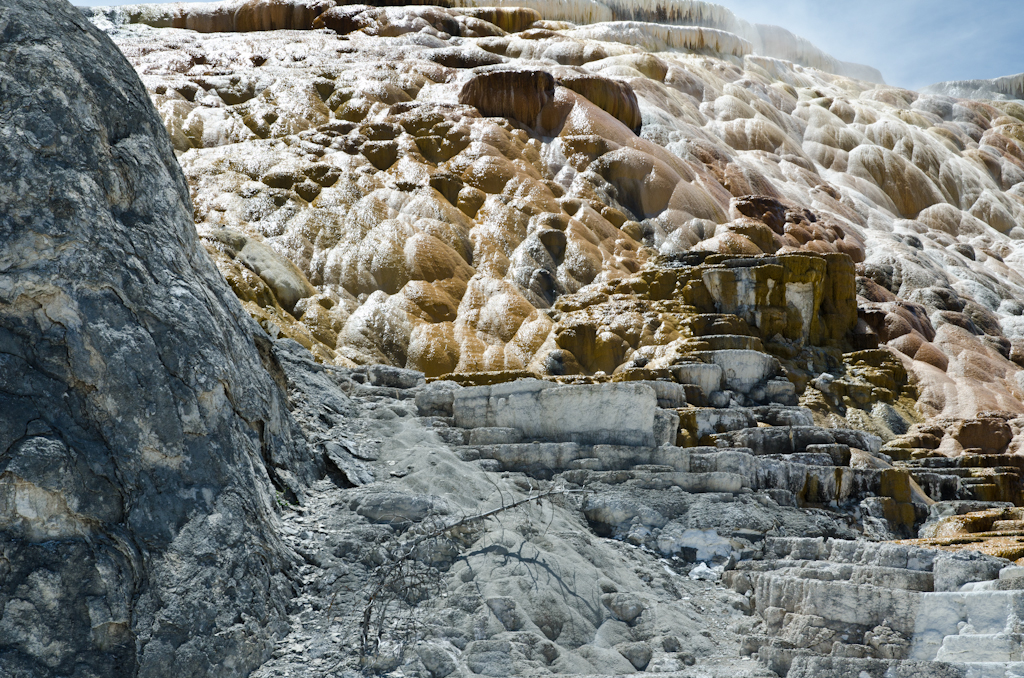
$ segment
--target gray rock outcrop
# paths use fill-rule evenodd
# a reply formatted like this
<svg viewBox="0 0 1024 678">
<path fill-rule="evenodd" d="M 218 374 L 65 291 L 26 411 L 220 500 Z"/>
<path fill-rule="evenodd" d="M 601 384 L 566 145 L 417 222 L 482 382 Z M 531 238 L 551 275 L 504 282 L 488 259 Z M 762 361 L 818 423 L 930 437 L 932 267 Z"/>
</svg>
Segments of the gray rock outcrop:
<svg viewBox="0 0 1024 678">
<path fill-rule="evenodd" d="M 289 417 L 285 398 L 262 361 L 272 362 L 268 341 L 262 353 L 254 342 L 254 326 L 197 241 L 187 187 L 163 126 L 135 72 L 109 39 L 64 0 L 7 0 L 0 9 L 0 674 L 7 676 L 193 676 L 244 675 L 267 659 L 282 628 L 292 585 L 284 574 L 292 557 L 273 532 L 275 491 L 288 495 L 322 472 Z"/>
</svg>

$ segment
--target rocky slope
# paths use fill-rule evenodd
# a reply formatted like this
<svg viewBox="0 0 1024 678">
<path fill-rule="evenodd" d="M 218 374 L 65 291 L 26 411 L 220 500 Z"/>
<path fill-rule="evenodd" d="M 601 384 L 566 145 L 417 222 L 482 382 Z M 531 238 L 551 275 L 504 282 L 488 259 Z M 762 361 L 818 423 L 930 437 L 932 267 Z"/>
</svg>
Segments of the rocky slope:
<svg viewBox="0 0 1024 678">
<path fill-rule="evenodd" d="M 19 0 L 0 8 L 0 76 L 4 113 L 0 118 L 0 611 L 0 672 L 7 676 L 239 675 L 259 666 L 273 650 L 294 587 L 285 574 L 295 558 L 274 529 L 275 490 L 287 492 L 323 474 L 287 413 L 285 397 L 264 367 L 270 347 L 214 268 L 195 234 L 187 188 L 162 125 L 135 73 L 110 40 L 66 2 Z"/>
<path fill-rule="evenodd" d="M 428 374 L 524 369 L 546 374 L 558 331 L 551 309 L 556 298 L 636 273 L 653 255 L 699 250 L 739 254 L 803 251 L 847 253 L 859 266 L 862 313 L 882 342 L 900 350 L 923 386 L 926 414 L 1021 410 L 1012 341 L 1021 339 L 1019 322 L 1022 153 L 1018 138 L 1024 112 L 1016 102 L 976 102 L 904 91 L 754 54 L 779 52 L 756 44 L 723 9 L 701 3 L 671 3 L 627 17 L 610 5 L 563 4 L 527 9 L 290 5 L 248 5 L 118 9 L 95 13 L 141 73 L 170 132 L 193 191 L 198 227 L 235 290 L 256 316 L 338 364 L 385 362 Z M 605 342 L 627 344 L 604 369 L 608 374 L 675 336 L 631 340 L 623 328 L 601 325 L 594 329 Z M 237 32 L 205 33 L 122 22 L 131 20 Z M 250 32 L 258 28 L 326 26 L 326 30 Z M 743 202 L 751 194 L 773 199 L 771 206 Z M 573 355 L 581 366 L 595 363 L 589 355 Z"/>
<path fill-rule="evenodd" d="M 324 361 L 342 365 L 386 363 L 438 376 L 495 372 L 492 381 L 533 375 L 581 382 L 626 377 L 636 368 L 667 369 L 702 359 L 701 334 L 749 335 L 783 365 L 798 397 L 832 425 L 867 429 L 883 438 L 908 467 L 948 463 L 919 459 L 983 450 L 955 432 L 1000 417 L 1012 440 L 1024 409 L 1021 250 L 1024 110 L 1017 101 L 976 101 L 886 87 L 872 74 L 838 62 L 780 29 L 750 26 L 717 5 L 695 2 L 473 6 L 468 2 L 406 7 L 254 2 L 217 5 L 144 6 L 91 11 L 136 65 L 165 121 L 192 189 L 198 229 L 234 290 L 270 334 L 293 337 Z M 825 301 L 800 292 L 821 280 L 811 269 L 776 273 L 774 259 L 748 277 L 694 270 L 695 278 L 669 291 L 650 284 L 666 271 L 700 264 L 702 252 L 718 255 L 714 268 L 739 257 L 800 253 L 848 257 L 856 268 Z M 889 350 L 913 388 L 896 385 L 842 356 L 881 346 Z M 965 477 L 957 483 L 992 486 L 982 459 L 937 475 Z M 725 312 L 743 320 L 713 329 L 703 316 Z M 719 339 L 717 348 L 759 348 L 750 341 Z M 821 313 L 829 333 L 812 328 L 812 314 Z M 1019 440 L 990 449 L 1014 452 Z"/>
<path fill-rule="evenodd" d="M 1024 107 L 1014 101 L 971 101 L 886 87 L 872 69 L 841 63 L 780 28 L 749 25 L 715 4 L 600 2 L 352 6 L 316 0 L 153 6 L 88 10 L 93 24 L 59 0 L 18 0 L 0 9 L 0 88 L 9 114 L 0 118 L 0 532 L 0 673 L 18 676 L 208 675 L 329 676 L 620 675 L 646 671 L 678 676 L 1015 676 L 1022 670 L 1020 468 L 1024 405 L 1021 251 Z"/>
<path fill-rule="evenodd" d="M 298 420 L 335 449 L 349 449 L 374 479 L 347 477 L 361 486 L 347 490 L 325 479 L 308 490 L 304 505 L 284 512 L 285 537 L 305 559 L 289 635 L 256 676 L 358 675 L 359 670 L 395 676 L 621 675 L 642 672 L 693 678 L 700 676 L 1013 676 L 1022 665 L 1019 647 L 1020 568 L 1003 559 L 874 541 L 899 526 L 900 506 L 879 498 L 900 476 L 866 463 L 883 457 L 817 438 L 825 434 L 871 448 L 871 438 L 859 431 L 812 427 L 810 411 L 794 407 L 718 410 L 719 415 L 756 417 L 759 431 L 787 433 L 795 448 L 777 455 L 747 438 L 747 448 L 657 446 L 669 428 L 659 424 L 684 390 L 665 381 L 560 386 L 537 380 L 465 388 L 448 381 L 425 384 L 421 374 L 379 366 L 351 369 L 320 366 L 294 341 L 276 342 Z M 912 506 L 914 489 L 903 481 L 904 506 Z M 322 375 L 311 398 L 306 374 Z M 332 415 L 323 417 L 322 396 L 333 399 Z"/>
</svg>

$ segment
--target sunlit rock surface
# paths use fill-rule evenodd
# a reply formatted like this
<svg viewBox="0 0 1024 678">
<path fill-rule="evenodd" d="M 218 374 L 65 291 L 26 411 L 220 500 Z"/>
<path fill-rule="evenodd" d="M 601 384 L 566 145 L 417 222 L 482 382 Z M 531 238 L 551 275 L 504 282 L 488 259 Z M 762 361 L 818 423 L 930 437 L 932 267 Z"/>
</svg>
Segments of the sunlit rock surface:
<svg viewBox="0 0 1024 678">
<path fill-rule="evenodd" d="M 2 351 L 66 379 L 69 402 L 23 378 L 12 392 L 41 415 L 4 414 L 23 438 L 4 455 L 2 520 L 16 556 L 4 565 L 3 664 L 33 674 L 247 673 L 265 676 L 329 675 L 358 669 L 426 676 L 660 672 L 719 676 L 790 675 L 1012 675 L 1021 657 L 1019 559 L 1024 331 L 1021 261 L 1024 108 L 1017 101 L 971 101 L 886 87 L 872 69 L 841 63 L 781 28 L 749 25 L 715 4 L 605 2 L 449 7 L 253 1 L 89 11 L 141 74 L 186 173 L 201 241 L 247 310 L 276 341 L 249 346 L 243 315 L 181 224 L 183 187 L 166 147 L 130 156 L 120 122 L 60 141 L 116 151 L 80 171 L 116 168 L 81 189 L 96 199 L 62 226 L 87 247 L 54 249 L 42 235 L 7 259 L 18 291 L 2 320 L 21 332 Z M 402 581 L 395 610 L 412 625 L 417 642 L 389 617 L 371 651 L 361 624 L 368 588 L 394 554 L 395 540 L 553 488 L 557 494 L 498 520 L 472 521 L 411 558 L 450 574 L 431 591 Z M 55 154 L 44 144 L 8 162 L 10 201 L 31 215 L 69 210 L 23 163 L 74 162 L 81 148 Z M 86 301 L 111 289 L 110 307 L 140 309 L 121 325 L 154 336 L 160 360 L 142 360 Z M 104 264 L 47 275 L 74 303 L 53 306 L 24 252 Z M 146 552 L 105 550 L 114 566 L 90 559 L 114 524 L 120 508 Z M 50 116 L 70 110 L 62 98 L 23 126 L 44 141 Z M 142 252 L 140 281 L 122 281 L 121 246 Z M 109 433 L 95 449 L 63 419 L 65 413 Z M 178 422 L 199 451 L 176 469 Z M 66 341 L 60 329 L 77 308 L 90 322 Z M 160 125 L 130 85 L 128 112 Z M 171 422 L 147 438 L 123 422 Z M 47 466 L 48 459 L 89 459 L 89 470 Z M 126 204 L 166 198 L 140 220 Z M 19 93 L 34 72 L 12 57 Z M 133 391 L 113 377 L 157 375 Z M 224 390 L 198 394 L 198 415 L 187 404 L 210 378 Z M 62 28 L 74 23 L 64 5 L 47 12 Z M 183 289 L 208 290 L 205 304 L 185 303 Z M 80 53 L 61 44 L 49 62 Z M 919 536 L 915 545 L 870 543 Z M 21 43 L 7 12 L 2 29 Z"/>
<path fill-rule="evenodd" d="M 985 80 L 948 81 L 927 86 L 923 91 L 930 94 L 945 95 L 969 99 L 1018 100 L 1024 98 L 1024 73 Z"/>
<path fill-rule="evenodd" d="M 540 368 L 556 332 L 552 308 L 559 297 L 635 274 L 655 255 L 698 250 L 744 255 L 795 251 L 844 252 L 856 262 L 863 320 L 883 343 L 899 349 L 921 384 L 925 414 L 1021 410 L 1014 342 L 1023 339 L 1021 258 L 1024 107 L 1012 101 L 976 102 L 915 93 L 834 74 L 869 75 L 838 63 L 777 28 L 751 27 L 720 7 L 695 2 L 648 6 L 572 2 L 516 8 L 375 7 L 253 3 L 144 6 L 93 11 L 141 73 L 168 128 L 193 191 L 198 229 L 239 296 L 264 326 L 298 339 L 324 361 L 344 364 L 382 362 L 438 374 Z M 644 346 L 634 346 L 601 369 L 610 373 L 631 361 Z M 585 375 L 596 369 L 589 355 L 573 355 Z M 298 268 L 268 263 L 274 251 Z M 262 265 L 243 252 L 266 251 Z"/>
</svg>

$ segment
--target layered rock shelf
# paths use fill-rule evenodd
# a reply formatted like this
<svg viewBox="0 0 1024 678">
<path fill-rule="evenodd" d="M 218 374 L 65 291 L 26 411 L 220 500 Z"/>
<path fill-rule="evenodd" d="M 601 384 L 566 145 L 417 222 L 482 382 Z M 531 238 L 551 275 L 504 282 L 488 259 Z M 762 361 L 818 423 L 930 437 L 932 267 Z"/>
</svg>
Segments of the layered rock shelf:
<svg viewBox="0 0 1024 678">
<path fill-rule="evenodd" d="M 1024 116 L 1019 77 L 939 85 L 920 93 L 887 86 L 874 68 L 841 62 L 783 28 L 750 24 L 720 6 L 695 0 L 441 0 L 354 5 L 334 0 L 259 0 L 75 9 L 63 0 L 8 0 L 0 10 L 0 672 L 18 678 L 222 677 L 295 678 L 662 675 L 673 678 L 1009 678 L 1024 675 Z"/>
<path fill-rule="evenodd" d="M 1024 666 L 1020 647 L 1019 608 L 1024 602 L 1019 586 L 1024 569 L 1002 560 L 975 554 L 948 554 L 911 546 L 830 540 L 768 538 L 765 557 L 761 562 L 741 563 L 725 579 L 734 590 L 750 593 L 766 622 L 765 635 L 748 637 L 744 642 L 744 652 L 757 652 L 779 675 L 798 676 L 907 675 L 964 677 L 971 676 L 999 677 L 1016 675 Z"/>
<path fill-rule="evenodd" d="M 521 379 L 483 386 L 463 386 L 442 379 L 426 384 L 419 373 L 379 367 L 364 371 L 338 370 L 335 379 L 363 408 L 371 404 L 383 421 L 413 420 L 453 452 L 462 477 L 486 476 L 513 479 L 523 487 L 584 492 L 578 509 L 590 531 L 659 558 L 668 572 L 691 573 L 687 580 L 718 579 L 734 593 L 725 616 L 736 620 L 722 636 L 735 639 L 738 656 L 754 659 L 778 676 L 912 676 L 1013 676 L 1021 667 L 1018 617 L 1024 576 L 1010 559 L 1020 554 L 1009 548 L 995 557 L 979 553 L 966 534 L 1010 536 L 1020 523 L 1017 509 L 971 500 L 929 502 L 906 469 L 869 469 L 865 461 L 886 462 L 879 439 L 862 431 L 815 427 L 810 409 L 779 405 L 719 409 L 736 430 L 717 433 L 718 447 L 679 447 L 663 441 L 665 414 L 704 409 L 681 407 L 686 390 L 670 382 L 640 381 L 566 385 L 551 381 Z M 613 616 L 594 626 L 593 648 L 607 647 L 612 638 L 620 658 L 634 657 L 645 670 L 685 676 L 686 646 L 654 636 L 640 621 L 654 609 L 618 589 L 605 597 Z M 525 630 L 549 618 L 528 603 L 504 598 L 485 602 L 501 625 L 487 643 L 465 645 L 462 656 L 473 672 L 524 671 Z M 577 413 L 634 412 L 639 416 L 615 430 L 629 440 L 572 441 L 572 427 L 547 425 L 542 414 L 570 404 Z M 415 523 L 425 519 L 440 498 L 412 498 L 386 493 L 353 501 L 353 511 L 374 523 Z M 724 659 L 701 655 L 694 660 L 709 675 L 757 675 L 741 664 L 723 664 Z M 570 651 L 591 666 L 600 667 L 599 654 L 586 643 Z M 405 458 L 411 465 L 391 472 L 400 479 L 420 473 L 419 453 Z M 764 431 L 749 448 L 725 447 L 726 441 Z M 875 541 L 913 532 L 922 524 L 927 540 Z M 513 659 L 497 668 L 494 648 L 504 648 Z M 570 650 L 558 641 L 548 655 L 568 657 Z M 577 414 L 581 431 L 601 430 Z M 765 447 L 767 440 L 786 440 L 780 447 Z"/>
</svg>

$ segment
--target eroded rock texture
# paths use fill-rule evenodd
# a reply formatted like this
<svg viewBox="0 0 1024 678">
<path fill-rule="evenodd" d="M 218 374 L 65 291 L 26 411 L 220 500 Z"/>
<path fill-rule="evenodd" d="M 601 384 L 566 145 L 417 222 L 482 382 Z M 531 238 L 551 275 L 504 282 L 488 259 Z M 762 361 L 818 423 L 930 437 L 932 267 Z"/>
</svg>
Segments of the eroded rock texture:
<svg viewBox="0 0 1024 678">
<path fill-rule="evenodd" d="M 751 25 L 706 2 L 471 3 L 347 5 L 328 0 L 262 1 L 90 10 L 131 62 L 67 4 L 19 0 L 0 9 L 0 196 L 0 531 L 0 672 L 23 676 L 190 675 L 324 676 L 370 672 L 425 676 L 669 673 L 676 676 L 1015 675 L 1021 662 L 1020 526 L 1024 340 L 1022 107 L 1015 101 L 973 101 L 887 88 L 873 70 L 839 62 L 781 28 Z M 393 605 L 375 618 L 375 589 Z M 916 544 L 872 543 L 918 537 Z"/>
<path fill-rule="evenodd" d="M 556 354 L 557 299 L 637 274 L 655 254 L 674 255 L 692 250 L 738 255 L 808 252 L 848 254 L 856 265 L 860 344 L 846 348 L 873 348 L 875 340 L 900 352 L 921 389 L 920 407 L 925 416 L 1024 411 L 1014 358 L 1024 357 L 1019 312 L 1024 163 L 1019 140 L 1024 111 L 1015 101 L 974 101 L 889 88 L 865 70 L 839 63 L 782 29 L 748 25 L 720 7 L 698 2 L 530 4 L 526 7 L 380 6 L 250 2 L 212 5 L 137 7 L 93 11 L 140 72 L 170 132 L 193 192 L 198 228 L 239 297 L 264 326 L 298 340 L 323 360 L 345 365 L 383 362 L 438 375 L 512 369 L 544 374 L 621 370 L 659 345 L 653 336 L 636 343 L 622 327 L 606 328 L 626 349 L 613 356 Z"/>
<path fill-rule="evenodd" d="M 0 476 L 0 673 L 9 676 L 90 676 L 243 675 L 266 659 L 279 632 L 292 586 L 282 573 L 291 558 L 271 528 L 276 487 L 286 493 L 319 473 L 287 413 L 284 396 L 262 364 L 252 324 L 197 240 L 187 188 L 163 127 L 134 71 L 108 38 L 68 4 L 54 0 L 14 0 L 0 8 Z"/>
</svg>

